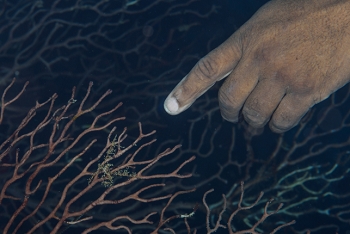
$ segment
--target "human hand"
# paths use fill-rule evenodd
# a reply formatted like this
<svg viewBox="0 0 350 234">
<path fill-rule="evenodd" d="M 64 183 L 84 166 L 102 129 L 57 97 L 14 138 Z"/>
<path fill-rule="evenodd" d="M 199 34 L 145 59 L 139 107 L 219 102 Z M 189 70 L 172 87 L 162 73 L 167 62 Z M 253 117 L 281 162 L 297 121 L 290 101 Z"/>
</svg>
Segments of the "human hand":
<svg viewBox="0 0 350 234">
<path fill-rule="evenodd" d="M 236 123 L 241 110 L 246 121 L 253 127 L 262 127 L 270 120 L 269 124 L 272 131 L 279 133 L 284 132 L 295 126 L 313 105 L 325 99 L 331 94 L 350 81 L 350 0 L 273 0 L 265 5 L 246 23 L 221 45 L 202 58 L 174 89 L 165 100 L 164 107 L 169 114 L 176 115 L 190 107 L 195 100 L 209 89 L 215 82 L 227 77 L 219 92 L 219 102 L 221 113 L 224 119 Z"/>
</svg>

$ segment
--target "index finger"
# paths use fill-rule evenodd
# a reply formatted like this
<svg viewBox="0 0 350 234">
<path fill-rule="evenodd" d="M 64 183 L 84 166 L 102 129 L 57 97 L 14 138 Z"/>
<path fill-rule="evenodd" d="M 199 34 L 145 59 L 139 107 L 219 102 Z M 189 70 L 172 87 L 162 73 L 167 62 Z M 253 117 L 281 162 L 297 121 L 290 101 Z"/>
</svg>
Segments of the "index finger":
<svg viewBox="0 0 350 234">
<path fill-rule="evenodd" d="M 172 115 L 176 115 L 182 112 L 191 106 L 197 98 L 198 98 L 218 81 L 224 78 L 231 73 L 241 57 L 241 48 L 236 41 L 234 34 L 222 44 L 200 60 L 197 63 L 192 69 L 188 75 L 184 77 L 167 97 L 164 103 L 164 108 L 166 112 Z"/>
</svg>

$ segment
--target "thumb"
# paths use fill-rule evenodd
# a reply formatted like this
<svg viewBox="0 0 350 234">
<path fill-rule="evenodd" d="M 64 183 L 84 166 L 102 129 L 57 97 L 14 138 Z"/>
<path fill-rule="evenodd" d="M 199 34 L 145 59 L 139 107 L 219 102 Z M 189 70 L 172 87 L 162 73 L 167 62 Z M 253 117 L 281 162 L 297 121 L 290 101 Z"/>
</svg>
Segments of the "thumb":
<svg viewBox="0 0 350 234">
<path fill-rule="evenodd" d="M 235 34 L 233 34 L 230 38 L 199 61 L 192 69 L 188 75 L 184 77 L 167 97 L 164 103 L 164 110 L 171 115 L 176 115 L 182 112 L 191 106 L 197 98 L 198 98 L 218 81 L 224 78 L 231 73 L 241 57 L 241 46 L 238 45 Z"/>
</svg>

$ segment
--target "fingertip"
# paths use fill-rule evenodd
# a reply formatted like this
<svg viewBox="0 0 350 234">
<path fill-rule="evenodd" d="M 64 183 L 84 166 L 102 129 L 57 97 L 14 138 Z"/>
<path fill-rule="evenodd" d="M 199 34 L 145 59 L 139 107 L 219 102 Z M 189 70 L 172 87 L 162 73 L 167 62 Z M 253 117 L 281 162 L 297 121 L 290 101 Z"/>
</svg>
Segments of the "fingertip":
<svg viewBox="0 0 350 234">
<path fill-rule="evenodd" d="M 313 105 L 313 98 L 309 98 L 301 95 L 295 94 L 287 94 L 281 101 L 274 113 L 269 124 L 272 131 L 276 133 L 282 133 L 288 131 L 299 123 L 302 118 L 309 110 Z"/>
<path fill-rule="evenodd" d="M 273 122 L 271 121 L 270 120 L 269 126 L 272 132 L 279 134 L 281 134 L 291 129 L 293 126 L 286 128 L 282 128 L 278 126 L 275 126 Z"/>
<path fill-rule="evenodd" d="M 164 104 L 164 108 L 167 113 L 171 115 L 175 115 L 178 114 L 179 110 L 179 104 L 176 98 L 174 97 L 169 97 L 165 100 Z"/>
<path fill-rule="evenodd" d="M 222 118 L 227 121 L 233 123 L 237 123 L 239 119 L 238 116 L 232 117 L 227 117 L 223 114 L 221 114 Z"/>
</svg>

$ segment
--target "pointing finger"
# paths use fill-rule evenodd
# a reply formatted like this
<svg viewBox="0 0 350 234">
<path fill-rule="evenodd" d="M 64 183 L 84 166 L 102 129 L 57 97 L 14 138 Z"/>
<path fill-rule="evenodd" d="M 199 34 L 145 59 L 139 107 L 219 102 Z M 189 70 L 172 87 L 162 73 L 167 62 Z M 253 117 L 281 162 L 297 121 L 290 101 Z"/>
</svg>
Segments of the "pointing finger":
<svg viewBox="0 0 350 234">
<path fill-rule="evenodd" d="M 228 40 L 200 60 L 192 69 L 188 75 L 184 77 L 181 81 L 167 97 L 164 103 L 164 107 L 167 112 L 172 115 L 176 115 L 182 112 L 191 106 L 196 99 L 198 98 L 218 81 L 230 74 L 234 67 L 235 67 L 241 56 L 240 46 L 238 44 L 234 33 Z"/>
</svg>

